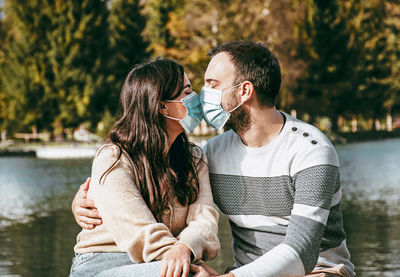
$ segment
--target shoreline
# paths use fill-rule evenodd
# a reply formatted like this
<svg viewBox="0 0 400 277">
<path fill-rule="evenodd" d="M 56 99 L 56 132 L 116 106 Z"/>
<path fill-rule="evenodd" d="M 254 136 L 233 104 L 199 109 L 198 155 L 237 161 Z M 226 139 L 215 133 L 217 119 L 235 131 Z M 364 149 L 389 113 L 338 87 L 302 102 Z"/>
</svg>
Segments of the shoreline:
<svg viewBox="0 0 400 277">
<path fill-rule="evenodd" d="M 353 133 L 351 132 L 345 132 L 347 133 L 341 132 L 337 133 L 337 137 L 338 135 L 346 140 L 346 144 L 349 143 L 363 142 L 370 141 L 376 141 L 395 138 L 400 138 L 400 129 L 396 129 L 392 131 L 361 131 Z M 338 142 L 333 141 L 334 144 L 338 144 Z"/>
<path fill-rule="evenodd" d="M 53 159 L 84 158 L 89 158 L 93 157 L 101 143 L 83 143 L 70 141 L 60 143 L 54 142 L 47 143 L 39 142 L 26 143 L 20 142 L 2 147 L 0 142 L 0 157 L 32 157 Z M 400 138 L 400 129 L 397 129 L 391 132 L 387 131 L 362 131 L 354 133 L 349 132 L 329 133 L 325 133 L 334 145 L 371 141 L 376 141 L 395 138 Z M 189 136 L 190 141 L 201 146 L 205 144 L 207 140 L 214 136 Z"/>
<path fill-rule="evenodd" d="M 36 151 L 34 150 L 14 149 L 8 149 L 10 150 L 4 149 L 0 149 L 0 157 L 36 157 Z"/>
<path fill-rule="evenodd" d="M 79 143 L 75 142 L 66 142 L 58 143 L 54 142 L 46 143 L 41 142 L 25 143 L 19 143 L 21 142 L 15 144 L 4 147 L 0 147 L 0 157 L 33 157 L 47 159 L 69 159 L 88 158 L 92 158 L 95 154 L 100 145 L 100 144 Z"/>
</svg>

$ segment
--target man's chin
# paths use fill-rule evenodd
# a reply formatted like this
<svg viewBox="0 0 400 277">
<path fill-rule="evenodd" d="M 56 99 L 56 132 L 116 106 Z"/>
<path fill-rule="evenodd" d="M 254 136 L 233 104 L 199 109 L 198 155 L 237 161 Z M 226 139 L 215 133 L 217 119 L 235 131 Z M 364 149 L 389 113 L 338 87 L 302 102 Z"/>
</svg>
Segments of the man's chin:
<svg viewBox="0 0 400 277">
<path fill-rule="evenodd" d="M 231 130 L 231 129 L 235 131 L 235 129 L 233 125 L 234 123 L 232 121 L 231 117 L 230 117 L 223 127 L 224 132 Z"/>
<path fill-rule="evenodd" d="M 241 107 L 240 107 L 230 115 L 230 116 L 224 127 L 224 131 L 227 131 L 231 129 L 237 133 L 240 133 L 245 131 L 249 129 L 250 127 L 250 117 L 246 110 Z"/>
</svg>

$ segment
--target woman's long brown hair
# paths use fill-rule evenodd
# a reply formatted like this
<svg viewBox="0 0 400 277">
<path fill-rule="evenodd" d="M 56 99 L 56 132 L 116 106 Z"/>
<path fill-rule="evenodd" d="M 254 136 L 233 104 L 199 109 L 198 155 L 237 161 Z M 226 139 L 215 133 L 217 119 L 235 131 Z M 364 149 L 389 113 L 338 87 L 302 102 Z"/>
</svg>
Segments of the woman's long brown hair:
<svg viewBox="0 0 400 277">
<path fill-rule="evenodd" d="M 109 131 L 107 137 L 108 141 L 118 146 L 120 151 L 118 158 L 110 168 L 103 174 L 101 179 L 111 170 L 121 157 L 123 151 L 129 156 L 132 162 L 131 171 L 146 203 L 151 210 L 157 221 L 161 221 L 163 211 L 168 206 L 169 198 L 169 191 L 173 190 L 179 202 L 183 205 L 191 204 L 197 199 L 199 188 L 195 163 L 190 147 L 197 147 L 190 144 L 184 131 L 177 137 L 169 150 L 168 145 L 168 137 L 163 117 L 160 111 L 161 101 L 174 99 L 179 96 L 183 88 L 184 76 L 184 70 L 182 66 L 169 59 L 158 59 L 135 66 L 126 78 L 121 94 L 120 101 L 122 115 Z"/>
</svg>

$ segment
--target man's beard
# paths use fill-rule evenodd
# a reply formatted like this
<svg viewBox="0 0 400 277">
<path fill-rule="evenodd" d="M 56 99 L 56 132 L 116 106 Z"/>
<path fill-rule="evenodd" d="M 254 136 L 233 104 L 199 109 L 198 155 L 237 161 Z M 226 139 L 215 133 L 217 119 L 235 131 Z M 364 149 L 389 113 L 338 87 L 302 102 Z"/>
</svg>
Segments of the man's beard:
<svg viewBox="0 0 400 277">
<path fill-rule="evenodd" d="M 224 131 L 231 129 L 237 133 L 238 134 L 242 133 L 248 130 L 250 127 L 251 122 L 249 113 L 245 110 L 243 106 L 241 106 L 231 113 L 229 118 L 224 127 Z"/>
</svg>

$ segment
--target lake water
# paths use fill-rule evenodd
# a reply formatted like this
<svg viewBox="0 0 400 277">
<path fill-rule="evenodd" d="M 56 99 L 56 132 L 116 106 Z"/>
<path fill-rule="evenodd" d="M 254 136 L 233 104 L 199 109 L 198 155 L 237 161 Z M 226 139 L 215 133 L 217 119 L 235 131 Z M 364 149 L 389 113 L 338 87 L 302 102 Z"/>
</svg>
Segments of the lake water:
<svg viewBox="0 0 400 277">
<path fill-rule="evenodd" d="M 90 173 L 90 160 L 45 160 L 33 158 L 9 157 L 0 159 L 0 276 L 67 276 L 70 268 L 76 234 L 80 231 L 74 220 L 70 210 L 70 203 L 78 187 Z M 341 177 L 344 197 L 343 212 L 345 227 L 348 237 L 347 241 L 358 276 L 400 276 L 400 138 L 381 141 L 349 144 L 337 146 L 341 167 Z M 210 264 L 222 273 L 232 262 L 231 237 L 226 218 L 222 217 L 220 223 L 220 237 L 222 248 L 220 256 Z"/>
</svg>

